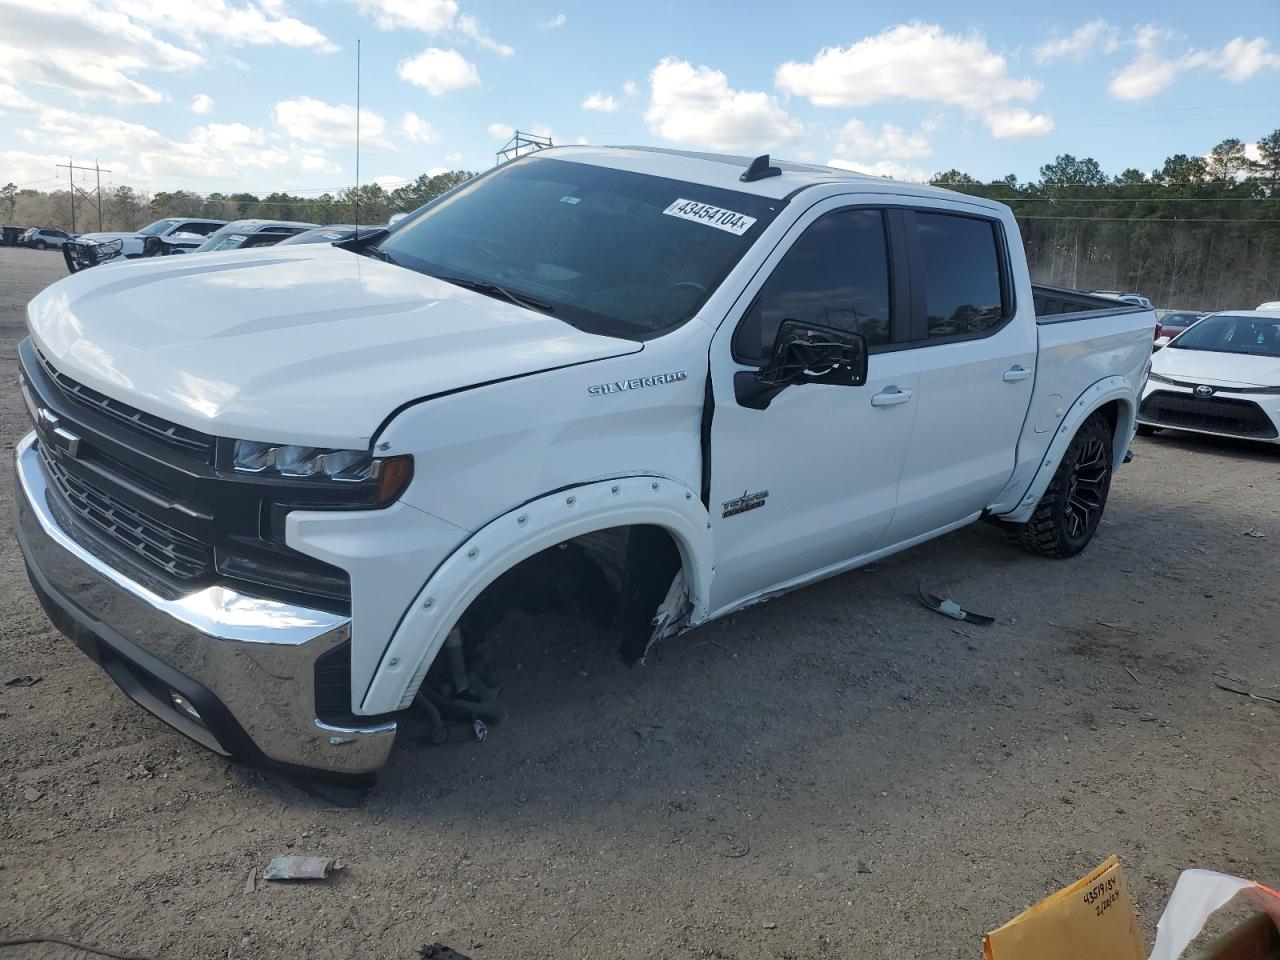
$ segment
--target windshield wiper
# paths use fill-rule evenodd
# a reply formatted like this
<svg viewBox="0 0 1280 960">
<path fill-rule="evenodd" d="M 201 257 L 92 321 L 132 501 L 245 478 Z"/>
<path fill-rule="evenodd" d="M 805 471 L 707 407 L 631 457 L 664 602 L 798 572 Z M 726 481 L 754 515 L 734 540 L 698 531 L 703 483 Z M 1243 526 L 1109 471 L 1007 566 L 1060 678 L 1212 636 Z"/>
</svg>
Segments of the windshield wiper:
<svg viewBox="0 0 1280 960">
<path fill-rule="evenodd" d="M 550 314 L 555 314 L 555 308 L 551 304 L 523 294 L 514 293 L 503 286 L 491 282 L 449 275 L 433 275 L 440 279 L 455 285 L 491 296 L 505 299 L 518 306 Z"/>
<path fill-rule="evenodd" d="M 361 250 L 356 251 L 372 258 L 395 265 L 400 266 L 400 264 L 389 254 L 378 247 L 371 246 Z"/>
</svg>

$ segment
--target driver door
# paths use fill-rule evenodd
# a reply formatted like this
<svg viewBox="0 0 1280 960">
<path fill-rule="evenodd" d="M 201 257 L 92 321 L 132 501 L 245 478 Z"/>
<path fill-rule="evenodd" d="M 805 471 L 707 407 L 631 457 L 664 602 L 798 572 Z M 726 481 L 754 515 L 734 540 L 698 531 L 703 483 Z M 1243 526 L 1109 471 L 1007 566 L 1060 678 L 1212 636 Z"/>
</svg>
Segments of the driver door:
<svg viewBox="0 0 1280 960">
<path fill-rule="evenodd" d="M 795 224 L 762 267 L 713 338 L 710 359 L 714 406 L 710 438 L 710 507 L 717 554 L 710 607 L 716 612 L 765 591 L 808 578 L 880 547 L 896 507 L 899 478 L 915 422 L 917 378 L 915 351 L 895 348 L 909 336 L 909 290 L 898 213 L 890 207 L 850 206 L 837 198 L 817 204 Z M 779 324 L 787 318 L 861 333 L 868 341 L 868 379 L 864 387 L 808 383 L 786 387 L 762 410 L 743 405 L 735 392 L 735 374 L 758 370 L 768 358 Z"/>
</svg>

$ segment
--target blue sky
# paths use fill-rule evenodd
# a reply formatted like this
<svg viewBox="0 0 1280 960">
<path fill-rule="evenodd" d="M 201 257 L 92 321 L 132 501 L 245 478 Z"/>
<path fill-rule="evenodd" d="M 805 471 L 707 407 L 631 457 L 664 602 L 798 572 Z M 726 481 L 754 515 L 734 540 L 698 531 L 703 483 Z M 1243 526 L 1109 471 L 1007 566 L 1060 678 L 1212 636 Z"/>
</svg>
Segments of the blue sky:
<svg viewBox="0 0 1280 960">
<path fill-rule="evenodd" d="M 1149 171 L 1172 152 L 1204 153 L 1226 136 L 1253 141 L 1280 126 L 1280 2 L 1259 0 L 1229 6 L 1176 2 L 1148 6 L 1138 18 L 1113 3 L 868 4 L 839 0 L 806 3 L 744 2 L 599 3 L 568 0 L 166 0 L 0 0 L 0 182 L 52 187 L 57 162 L 98 160 L 113 170 L 109 181 L 145 189 L 322 191 L 352 183 L 356 38 L 363 49 L 362 178 L 393 185 L 427 170 L 488 167 L 512 127 L 550 133 L 557 143 L 633 143 L 759 153 L 840 165 L 913 180 L 954 166 L 986 179 L 1013 173 L 1026 180 L 1058 152 L 1094 156 L 1111 174 L 1131 165 Z"/>
</svg>

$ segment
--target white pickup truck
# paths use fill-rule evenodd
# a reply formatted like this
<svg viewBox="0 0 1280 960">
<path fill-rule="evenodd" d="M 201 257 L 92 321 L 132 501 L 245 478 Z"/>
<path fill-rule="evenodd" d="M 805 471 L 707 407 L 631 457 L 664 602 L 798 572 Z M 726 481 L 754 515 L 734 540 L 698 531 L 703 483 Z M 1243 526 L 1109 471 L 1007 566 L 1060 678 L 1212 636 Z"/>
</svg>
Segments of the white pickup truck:
<svg viewBox="0 0 1280 960">
<path fill-rule="evenodd" d="M 417 703 L 435 719 L 500 716 L 492 626 L 511 608 L 568 610 L 616 627 L 623 658 L 639 662 L 653 642 L 987 517 L 1035 553 L 1064 558 L 1083 550 L 1099 525 L 1113 471 L 1126 455 L 1151 354 L 1153 311 L 1071 291 L 1032 287 L 1012 212 L 988 200 L 820 167 L 650 149 L 571 147 L 546 150 L 497 167 L 421 208 L 395 227 L 355 241 L 150 260 L 64 278 L 31 301 L 20 378 L 36 428 L 16 445 L 17 528 L 32 582 L 52 620 L 143 706 L 209 748 L 249 763 L 366 780 L 386 761 L 400 716 Z"/>
</svg>

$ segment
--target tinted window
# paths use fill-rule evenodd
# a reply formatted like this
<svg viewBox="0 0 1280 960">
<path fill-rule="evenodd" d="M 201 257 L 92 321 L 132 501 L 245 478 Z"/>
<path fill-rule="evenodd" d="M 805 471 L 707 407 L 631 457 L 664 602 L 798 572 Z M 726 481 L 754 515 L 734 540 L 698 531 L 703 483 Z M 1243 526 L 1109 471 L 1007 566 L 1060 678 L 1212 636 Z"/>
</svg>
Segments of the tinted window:
<svg viewBox="0 0 1280 960">
<path fill-rule="evenodd" d="M 174 232 L 182 232 L 194 234 L 202 236 L 207 236 L 218 228 L 219 224 L 203 223 L 190 223 L 184 223 Z"/>
<path fill-rule="evenodd" d="M 925 290 L 929 338 L 937 338 L 979 333 L 1000 323 L 1004 313 L 996 227 L 992 222 L 960 216 L 916 212 L 916 219 L 923 261 L 922 272 Z"/>
<path fill-rule="evenodd" d="M 779 262 L 734 335 L 735 354 L 746 360 L 762 360 L 771 353 L 779 325 L 786 319 L 828 326 L 863 334 L 871 346 L 891 342 L 889 277 L 884 216 L 877 210 L 854 210 L 829 213 L 811 225 Z"/>
</svg>

